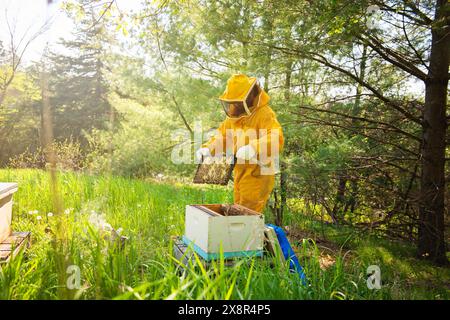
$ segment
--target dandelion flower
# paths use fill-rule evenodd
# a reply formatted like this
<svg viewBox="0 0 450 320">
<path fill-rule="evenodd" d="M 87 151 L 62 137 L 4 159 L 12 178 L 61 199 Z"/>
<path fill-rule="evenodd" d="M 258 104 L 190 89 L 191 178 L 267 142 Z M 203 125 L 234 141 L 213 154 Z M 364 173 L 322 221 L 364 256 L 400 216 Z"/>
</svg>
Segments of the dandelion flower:
<svg viewBox="0 0 450 320">
<path fill-rule="evenodd" d="M 101 228 L 104 232 L 105 231 L 111 232 L 113 230 L 112 226 L 108 223 L 104 222 L 101 226 Z"/>
</svg>

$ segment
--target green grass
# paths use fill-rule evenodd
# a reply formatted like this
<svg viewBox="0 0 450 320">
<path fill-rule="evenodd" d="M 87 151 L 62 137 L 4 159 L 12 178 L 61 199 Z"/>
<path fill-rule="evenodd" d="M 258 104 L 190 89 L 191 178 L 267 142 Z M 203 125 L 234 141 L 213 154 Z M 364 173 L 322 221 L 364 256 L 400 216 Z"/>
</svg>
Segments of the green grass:
<svg viewBox="0 0 450 320">
<path fill-rule="evenodd" d="M 221 260 L 207 270 L 195 261 L 187 272 L 179 273 L 178 263 L 172 255 L 171 237 L 183 234 L 185 205 L 197 203 L 228 203 L 232 201 L 232 189 L 221 187 L 201 187 L 183 184 L 171 184 L 69 173 L 58 174 L 58 184 L 64 208 L 74 208 L 49 218 L 46 214 L 52 210 L 52 196 L 49 176 L 46 172 L 33 170 L 6 170 L 0 170 L 0 181 L 14 181 L 19 183 L 19 191 L 14 195 L 13 226 L 14 231 L 32 231 L 32 247 L 0 270 L 0 299 L 449 299 L 449 271 L 414 259 L 414 249 L 406 244 L 390 242 L 351 231 L 322 225 L 307 219 L 298 211 L 288 213 L 286 220 L 291 227 L 299 228 L 328 241 L 334 246 L 330 252 L 335 262 L 326 269 L 320 269 L 320 259 L 324 252 L 320 245 L 308 240 L 298 241 L 298 254 L 308 279 L 308 286 L 301 285 L 297 276 L 270 258 L 241 260 L 233 267 L 225 267 Z M 129 239 L 123 249 L 102 236 L 88 221 L 92 212 L 103 213 L 108 221 L 115 229 L 122 228 Z M 380 266 L 382 282 L 381 290 L 369 290 L 366 284 L 366 268 L 374 264 Z M 79 266 L 81 273 L 81 288 L 70 290 L 66 284 L 71 275 L 66 272 L 69 265 Z M 272 222 L 271 216 L 266 213 L 266 222 Z"/>
</svg>

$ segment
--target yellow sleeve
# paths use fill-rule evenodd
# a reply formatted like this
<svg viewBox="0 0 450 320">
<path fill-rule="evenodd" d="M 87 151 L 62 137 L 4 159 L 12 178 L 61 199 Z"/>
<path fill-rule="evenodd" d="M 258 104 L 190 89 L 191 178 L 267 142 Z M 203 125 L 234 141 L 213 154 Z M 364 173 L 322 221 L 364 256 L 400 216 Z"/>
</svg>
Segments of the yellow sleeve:
<svg viewBox="0 0 450 320">
<path fill-rule="evenodd" d="M 261 135 L 257 139 L 252 139 L 249 143 L 256 151 L 259 157 L 260 161 L 266 162 L 264 160 L 271 161 L 266 157 L 278 157 L 281 153 L 283 149 L 284 145 L 284 139 L 283 135 L 282 128 L 276 117 L 274 112 L 270 108 L 267 112 L 263 113 L 258 120 L 259 124 L 259 131 Z M 260 131 L 265 129 L 265 133 Z"/>
<path fill-rule="evenodd" d="M 201 146 L 204 147 L 209 148 L 211 155 L 215 156 L 218 153 L 225 153 L 226 131 L 226 130 L 230 128 L 230 125 L 228 119 L 225 119 L 220 125 L 217 130 L 215 135 L 209 139 L 210 140 Z"/>
</svg>

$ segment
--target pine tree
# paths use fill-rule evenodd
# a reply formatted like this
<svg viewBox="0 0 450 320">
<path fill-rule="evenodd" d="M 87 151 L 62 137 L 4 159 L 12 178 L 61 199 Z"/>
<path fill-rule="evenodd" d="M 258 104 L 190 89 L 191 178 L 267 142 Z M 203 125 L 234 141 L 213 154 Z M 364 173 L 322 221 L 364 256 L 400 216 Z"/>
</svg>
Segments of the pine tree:
<svg viewBox="0 0 450 320">
<path fill-rule="evenodd" d="M 50 84 L 50 89 L 52 93 L 51 104 L 54 109 L 54 135 L 56 140 L 73 139 L 84 145 L 87 143 L 83 132 L 89 132 L 96 128 L 105 128 L 110 110 L 110 106 L 107 100 L 108 85 L 105 74 L 106 45 L 111 41 L 102 22 L 95 21 L 93 14 L 86 16 L 81 20 L 74 33 L 74 39 L 61 41 L 62 49 L 55 53 L 50 54 L 49 59 L 51 65 Z"/>
</svg>

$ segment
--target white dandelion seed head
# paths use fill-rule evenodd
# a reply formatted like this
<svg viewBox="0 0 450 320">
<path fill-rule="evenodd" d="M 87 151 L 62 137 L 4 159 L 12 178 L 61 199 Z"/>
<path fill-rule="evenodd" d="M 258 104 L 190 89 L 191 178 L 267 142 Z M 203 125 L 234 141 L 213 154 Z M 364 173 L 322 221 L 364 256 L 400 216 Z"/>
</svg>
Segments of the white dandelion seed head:
<svg viewBox="0 0 450 320">
<path fill-rule="evenodd" d="M 111 232 L 113 229 L 111 225 L 107 222 L 105 216 L 102 214 L 98 214 L 94 211 L 91 212 L 94 212 L 90 214 L 89 218 L 89 222 L 96 228 L 100 231 L 104 231 Z"/>
</svg>

